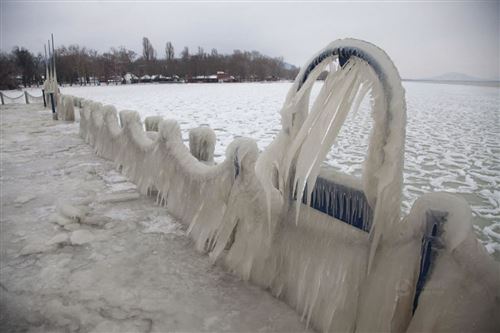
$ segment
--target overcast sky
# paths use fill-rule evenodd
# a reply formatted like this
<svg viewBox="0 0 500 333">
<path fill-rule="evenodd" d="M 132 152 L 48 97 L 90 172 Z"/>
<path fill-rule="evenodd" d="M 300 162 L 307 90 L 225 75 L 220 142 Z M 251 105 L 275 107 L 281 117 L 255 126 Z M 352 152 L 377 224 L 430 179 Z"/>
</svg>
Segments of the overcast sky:
<svg viewBox="0 0 500 333">
<path fill-rule="evenodd" d="M 141 54 L 142 36 L 149 37 L 159 56 L 164 58 L 164 46 L 167 41 L 172 41 L 177 54 L 187 45 L 193 52 L 201 45 L 207 52 L 216 47 L 220 53 L 232 53 L 233 49 L 256 50 L 269 56 L 283 56 L 287 62 L 300 66 L 315 52 L 337 38 L 352 37 L 367 40 L 383 48 L 393 60 L 404 78 L 426 78 L 449 72 L 460 72 L 473 76 L 490 79 L 500 79 L 499 65 L 500 53 L 500 1 L 406 2 L 259 2 L 241 2 L 237 3 L 219 2 L 166 2 L 94 1 L 90 2 L 50 1 L 1 1 L 1 18 L 0 47 L 2 51 L 10 51 L 13 46 L 22 46 L 36 52 L 43 51 L 43 43 L 54 33 L 57 46 L 75 43 L 103 52 L 111 47 L 124 46 Z"/>
</svg>

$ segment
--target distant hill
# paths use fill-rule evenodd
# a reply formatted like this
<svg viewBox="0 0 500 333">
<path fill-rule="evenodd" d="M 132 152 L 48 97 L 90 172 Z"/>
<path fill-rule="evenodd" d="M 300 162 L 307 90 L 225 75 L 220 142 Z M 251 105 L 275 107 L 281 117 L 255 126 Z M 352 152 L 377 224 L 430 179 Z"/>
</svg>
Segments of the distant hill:
<svg viewBox="0 0 500 333">
<path fill-rule="evenodd" d="M 447 81 L 489 81 L 484 79 L 473 77 L 463 73 L 454 72 L 450 72 L 435 77 L 424 79 L 425 80 Z"/>
<path fill-rule="evenodd" d="M 429 78 L 415 79 L 403 79 L 403 81 L 409 81 L 429 83 L 457 84 L 462 85 L 472 85 L 483 86 L 500 87 L 500 80 L 488 79 L 473 77 L 463 73 L 454 72 L 450 72 L 441 75 Z"/>
<path fill-rule="evenodd" d="M 283 65 L 286 70 L 294 70 L 298 68 L 296 66 L 286 62 L 284 62 Z"/>
</svg>

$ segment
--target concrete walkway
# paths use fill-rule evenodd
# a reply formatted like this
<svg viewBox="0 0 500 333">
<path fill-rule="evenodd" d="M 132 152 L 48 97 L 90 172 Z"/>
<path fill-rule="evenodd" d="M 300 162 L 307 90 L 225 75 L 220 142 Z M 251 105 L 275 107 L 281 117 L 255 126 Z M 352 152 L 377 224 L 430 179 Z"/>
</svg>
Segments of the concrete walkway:
<svg viewBox="0 0 500 333">
<path fill-rule="evenodd" d="M 37 105 L 7 105 L 0 107 L 1 131 L 0 311 L 0 332 L 168 332 L 175 331 L 192 332 L 209 331 L 252 332 L 273 331 L 290 332 L 305 331 L 304 327 L 295 311 L 263 290 L 245 283 L 218 267 L 211 265 L 207 257 L 195 251 L 190 240 L 185 234 L 186 227 L 168 215 L 165 209 L 156 206 L 152 198 L 139 195 L 134 186 L 117 172 L 111 162 L 98 158 L 78 135 L 78 124 L 53 121 L 50 112 Z"/>
</svg>

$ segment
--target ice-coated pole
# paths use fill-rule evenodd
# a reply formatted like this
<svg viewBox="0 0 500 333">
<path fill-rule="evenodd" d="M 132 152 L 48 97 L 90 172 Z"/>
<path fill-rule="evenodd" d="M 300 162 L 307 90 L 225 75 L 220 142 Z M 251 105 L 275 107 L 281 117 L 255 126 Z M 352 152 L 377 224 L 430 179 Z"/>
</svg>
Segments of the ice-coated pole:
<svg viewBox="0 0 500 333">
<path fill-rule="evenodd" d="M 45 44 L 44 43 L 44 47 L 45 59 L 44 57 L 45 62 L 46 72 L 45 78 L 47 81 L 48 77 L 48 65 L 47 52 L 47 48 Z"/>
<path fill-rule="evenodd" d="M 57 82 L 56 65 L 56 57 L 54 45 L 54 38 L 52 32 L 51 34 L 52 44 L 53 62 L 54 80 L 56 82 Z"/>
<path fill-rule="evenodd" d="M 50 43 L 50 40 L 47 40 L 48 56 L 47 63 L 47 67 L 48 73 L 47 71 L 48 77 L 47 76 L 48 84 L 48 92 L 50 95 L 50 91 L 52 90 L 52 81 L 51 83 L 52 77 L 52 72 L 51 68 L 52 58 Z M 52 99 L 49 98 L 48 103 L 51 103 L 52 108 L 54 108 L 54 106 L 52 106 Z"/>
<path fill-rule="evenodd" d="M 48 78 L 50 78 L 52 77 L 51 70 L 51 61 L 52 63 L 51 55 L 50 40 L 48 40 L 48 45 L 47 43 L 48 49 L 48 62 L 47 60 L 48 68 Z"/>
<path fill-rule="evenodd" d="M 50 94 L 50 99 L 52 107 L 52 110 L 53 120 L 58 120 L 58 117 L 55 109 L 54 100 L 54 94 L 52 91 Z"/>
<path fill-rule="evenodd" d="M 47 82 L 48 78 L 48 76 L 47 51 L 46 45 L 44 43 L 44 56 L 45 54 L 44 60 L 46 69 L 45 76 L 45 81 L 43 86 L 42 87 L 42 94 L 44 106 L 45 109 L 47 105 L 46 102 L 45 90 L 44 87 L 46 87 L 45 82 Z"/>
</svg>

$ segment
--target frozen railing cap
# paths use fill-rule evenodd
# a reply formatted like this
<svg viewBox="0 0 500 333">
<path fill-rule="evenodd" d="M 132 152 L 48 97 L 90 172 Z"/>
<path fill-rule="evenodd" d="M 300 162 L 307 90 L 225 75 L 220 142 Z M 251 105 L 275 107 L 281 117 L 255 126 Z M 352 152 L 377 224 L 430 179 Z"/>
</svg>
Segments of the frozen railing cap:
<svg viewBox="0 0 500 333">
<path fill-rule="evenodd" d="M 140 116 L 137 111 L 125 110 L 123 110 L 119 112 L 119 116 L 120 122 L 122 128 L 126 127 L 130 122 L 141 123 L 141 119 Z"/>
<path fill-rule="evenodd" d="M 170 119 L 163 119 L 159 124 L 159 139 L 166 142 L 182 142 L 182 136 L 180 128 L 177 122 L 177 121 Z"/>
<path fill-rule="evenodd" d="M 148 116 L 150 117 L 146 117 L 144 121 L 146 131 L 153 131 L 158 132 L 158 126 L 163 117 L 159 116 Z"/>
<path fill-rule="evenodd" d="M 462 197 L 443 192 L 425 194 L 416 200 L 407 219 L 408 225 L 415 235 L 424 235 L 422 242 L 424 247 L 421 256 L 419 278 L 414 303 L 414 314 L 407 331 L 417 332 L 433 330 L 493 331 L 500 326 L 500 317 L 488 314 L 498 313 L 500 294 L 500 267 L 487 252 L 475 236 L 472 225 L 472 213 L 469 205 Z M 453 313 L 446 307 L 453 304 Z"/>
<path fill-rule="evenodd" d="M 60 113 L 61 120 L 68 121 L 74 121 L 75 119 L 74 102 L 72 96 L 66 95 L 60 95 L 62 101 L 60 106 L 59 107 L 58 113 Z"/>
<path fill-rule="evenodd" d="M 105 120 L 106 121 L 114 120 L 118 121 L 117 111 L 115 107 L 112 105 L 104 105 L 103 108 L 103 112 Z"/>
<path fill-rule="evenodd" d="M 387 67 L 389 63 L 379 56 L 373 53 L 373 49 L 377 46 L 364 41 L 349 38 L 347 39 L 341 39 L 333 42 L 314 56 L 299 77 L 299 83 L 297 89 L 299 91 L 313 70 L 326 59 L 330 57 L 338 57 L 340 66 L 344 66 L 351 57 L 357 57 L 367 62 L 371 66 L 381 82 L 385 85 L 391 83 L 386 79 L 387 75 Z M 383 52 L 380 48 L 379 50 Z"/>
<path fill-rule="evenodd" d="M 214 162 L 214 155 L 216 140 L 216 136 L 214 131 L 208 127 L 205 126 L 201 127 L 194 128 L 189 131 L 189 146 L 191 154 L 195 157 L 200 161 L 212 163 Z"/>
<path fill-rule="evenodd" d="M 245 137 L 239 137 L 234 140 L 228 147 L 226 151 L 226 157 L 228 160 L 232 160 L 235 168 L 235 177 L 237 177 L 241 174 L 245 174 L 250 171 L 254 172 L 256 162 L 258 158 L 259 152 L 258 147 L 256 143 L 253 139 Z"/>
</svg>

